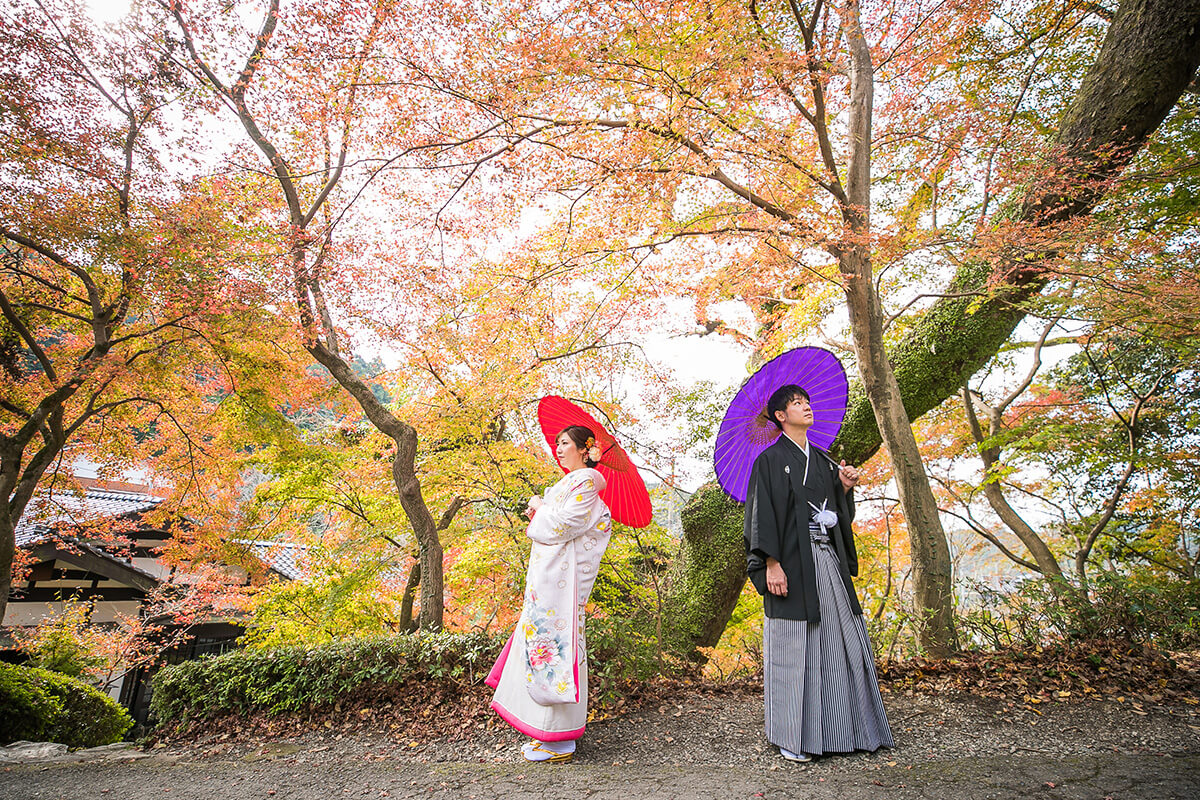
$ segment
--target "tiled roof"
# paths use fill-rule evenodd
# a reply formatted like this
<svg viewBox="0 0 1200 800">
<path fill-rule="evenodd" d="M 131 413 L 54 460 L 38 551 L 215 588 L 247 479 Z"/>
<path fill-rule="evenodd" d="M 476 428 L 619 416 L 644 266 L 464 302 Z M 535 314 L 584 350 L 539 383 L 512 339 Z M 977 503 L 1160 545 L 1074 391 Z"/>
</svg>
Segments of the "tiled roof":
<svg viewBox="0 0 1200 800">
<path fill-rule="evenodd" d="M 237 543 L 246 546 L 255 557 L 265 565 L 288 579 L 295 580 L 306 577 L 308 572 L 307 555 L 308 546 L 304 545 L 280 541 L 260 540 L 233 540 Z"/>
<path fill-rule="evenodd" d="M 46 539 L 60 526 L 84 523 L 107 517 L 118 517 L 150 510 L 162 502 L 161 498 L 148 494 L 90 488 L 81 495 L 74 492 L 58 492 L 48 499 L 44 496 L 35 497 L 15 530 L 17 547 L 27 547 Z M 239 544 L 246 546 L 254 556 L 269 568 L 289 579 L 298 579 L 307 576 L 306 545 L 275 541 L 234 540 Z M 107 553 L 100 547 L 72 539 L 72 545 L 121 562 L 138 571 L 143 571 Z"/>
<path fill-rule="evenodd" d="M 115 517 L 150 510 L 162 502 L 161 498 L 148 494 L 90 488 L 81 495 L 71 491 L 57 492 L 50 496 L 43 495 L 35 496 L 15 531 L 16 545 L 20 547 L 35 543 L 47 537 L 54 528 L 64 525 L 79 524 L 105 517 Z"/>
</svg>

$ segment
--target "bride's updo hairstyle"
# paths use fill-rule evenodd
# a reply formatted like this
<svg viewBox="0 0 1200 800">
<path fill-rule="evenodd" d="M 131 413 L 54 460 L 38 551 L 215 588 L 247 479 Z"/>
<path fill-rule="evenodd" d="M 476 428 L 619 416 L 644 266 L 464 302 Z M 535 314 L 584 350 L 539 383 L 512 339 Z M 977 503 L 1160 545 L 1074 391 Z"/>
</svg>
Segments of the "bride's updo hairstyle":
<svg viewBox="0 0 1200 800">
<path fill-rule="evenodd" d="M 576 447 L 584 452 L 584 462 L 587 467 L 594 468 L 599 462 L 590 458 L 589 450 L 597 444 L 592 430 L 584 426 L 576 425 L 570 425 L 559 432 L 556 438 L 565 434 Z"/>
</svg>

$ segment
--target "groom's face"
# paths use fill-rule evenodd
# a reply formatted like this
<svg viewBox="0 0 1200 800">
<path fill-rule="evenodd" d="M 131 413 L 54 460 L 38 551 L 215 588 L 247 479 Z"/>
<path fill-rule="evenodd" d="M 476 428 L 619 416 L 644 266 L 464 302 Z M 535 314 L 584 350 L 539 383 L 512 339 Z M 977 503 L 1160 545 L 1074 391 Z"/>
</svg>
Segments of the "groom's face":
<svg viewBox="0 0 1200 800">
<path fill-rule="evenodd" d="M 797 393 L 788 402 L 783 411 L 776 411 L 776 417 L 782 425 L 806 429 L 812 426 L 814 420 L 811 405 L 809 399 Z"/>
</svg>

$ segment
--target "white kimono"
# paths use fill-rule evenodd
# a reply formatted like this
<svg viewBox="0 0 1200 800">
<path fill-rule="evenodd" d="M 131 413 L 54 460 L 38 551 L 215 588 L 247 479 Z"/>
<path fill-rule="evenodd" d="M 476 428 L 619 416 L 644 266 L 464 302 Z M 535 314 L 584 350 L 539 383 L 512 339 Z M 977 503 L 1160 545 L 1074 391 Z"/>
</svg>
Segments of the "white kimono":
<svg viewBox="0 0 1200 800">
<path fill-rule="evenodd" d="M 584 468 L 569 473 L 545 492 L 544 501 L 526 531 L 532 542 L 522 613 L 515 630 L 485 682 L 496 689 L 491 707 L 514 728 L 539 741 L 576 740 L 584 731 L 587 715 L 587 662 L 584 641 L 584 610 L 611 534 L 611 514 L 599 495 L 607 483 L 596 469 Z"/>
</svg>

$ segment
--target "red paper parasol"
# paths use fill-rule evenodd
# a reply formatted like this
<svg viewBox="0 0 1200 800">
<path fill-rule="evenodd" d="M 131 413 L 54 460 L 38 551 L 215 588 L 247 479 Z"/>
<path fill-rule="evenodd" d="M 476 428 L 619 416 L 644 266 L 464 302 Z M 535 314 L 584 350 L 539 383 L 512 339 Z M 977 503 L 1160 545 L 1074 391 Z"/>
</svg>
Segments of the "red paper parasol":
<svg viewBox="0 0 1200 800">
<path fill-rule="evenodd" d="M 607 486 L 600 494 L 615 520 L 629 527 L 642 528 L 648 526 L 652 515 L 650 499 L 642 477 L 623 449 L 609 432 L 585 411 L 565 398 L 558 396 L 545 396 L 538 403 L 538 421 L 552 453 L 556 453 L 556 435 L 570 425 L 582 425 L 592 430 L 602 454 L 600 462 L 595 468 L 604 476 Z"/>
</svg>

